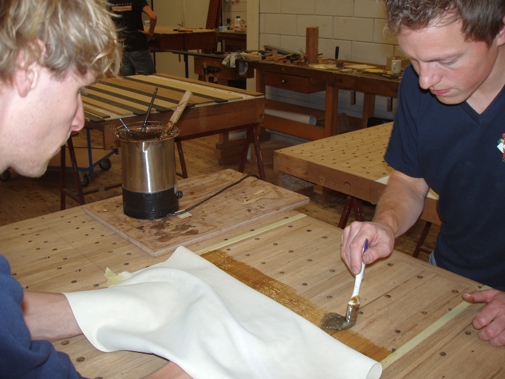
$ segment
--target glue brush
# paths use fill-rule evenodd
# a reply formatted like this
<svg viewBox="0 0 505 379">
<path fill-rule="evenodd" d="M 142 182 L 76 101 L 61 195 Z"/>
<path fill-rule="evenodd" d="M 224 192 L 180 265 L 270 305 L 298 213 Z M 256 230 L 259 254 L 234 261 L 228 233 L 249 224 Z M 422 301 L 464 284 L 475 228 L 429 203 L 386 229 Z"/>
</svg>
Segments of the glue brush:
<svg viewBox="0 0 505 379">
<path fill-rule="evenodd" d="M 158 90 L 158 87 L 156 87 L 153 94 L 152 98 L 148 107 L 145 119 L 141 130 L 143 134 L 146 131 L 146 127 L 149 116 Z"/>
<path fill-rule="evenodd" d="M 129 134 L 130 132 L 130 130 L 123 120 L 120 118 L 119 119 L 119 120 L 123 126 L 127 131 Z"/>
</svg>

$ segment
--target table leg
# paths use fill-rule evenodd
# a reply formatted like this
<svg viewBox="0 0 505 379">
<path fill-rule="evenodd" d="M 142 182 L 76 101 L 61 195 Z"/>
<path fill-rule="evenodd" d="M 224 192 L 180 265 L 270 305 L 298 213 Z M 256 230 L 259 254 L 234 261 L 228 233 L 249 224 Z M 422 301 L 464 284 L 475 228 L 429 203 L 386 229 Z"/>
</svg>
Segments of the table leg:
<svg viewBox="0 0 505 379">
<path fill-rule="evenodd" d="M 253 142 L 255 149 L 260 180 L 266 180 L 264 169 L 262 156 L 261 152 L 259 136 L 258 129 L 258 124 L 252 124 L 248 125 L 242 153 L 242 157 L 241 162 L 239 168 L 239 172 L 244 172 L 245 166 L 247 159 L 247 155 L 250 143 Z"/>
<path fill-rule="evenodd" d="M 183 149 L 182 144 L 182 143 L 180 140 L 176 139 L 176 143 L 178 152 L 181 169 L 182 173 L 180 176 L 181 176 L 184 178 L 188 178 L 187 168 L 186 166 Z"/>
<path fill-rule="evenodd" d="M 361 125 L 362 128 L 365 128 L 368 118 L 374 116 L 375 112 L 375 95 L 373 94 L 368 93 L 364 93 L 363 114 Z"/>
<path fill-rule="evenodd" d="M 362 204 L 362 200 L 349 196 L 347 196 L 341 215 L 338 225 L 339 228 L 343 229 L 346 227 L 350 213 L 352 207 L 355 213 L 355 221 L 365 221 L 364 213 Z"/>
<path fill-rule="evenodd" d="M 340 127 L 338 124 L 338 104 L 339 92 L 337 87 L 327 84 L 326 87 L 325 112 L 325 118 L 324 137 L 329 137 L 337 134 L 341 132 Z"/>
</svg>

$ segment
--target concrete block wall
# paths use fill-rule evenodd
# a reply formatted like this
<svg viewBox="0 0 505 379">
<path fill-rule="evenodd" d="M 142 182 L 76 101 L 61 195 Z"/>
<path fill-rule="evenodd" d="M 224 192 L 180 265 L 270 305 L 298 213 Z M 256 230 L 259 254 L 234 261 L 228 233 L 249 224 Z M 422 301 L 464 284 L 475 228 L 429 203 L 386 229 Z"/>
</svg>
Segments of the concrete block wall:
<svg viewBox="0 0 505 379">
<path fill-rule="evenodd" d="M 295 51 L 305 50 L 306 44 L 305 40 L 306 28 L 310 26 L 319 26 L 319 52 L 324 57 L 334 58 L 335 47 L 339 45 L 339 58 L 373 64 L 386 64 L 387 56 L 398 55 L 404 55 L 397 44 L 396 37 L 389 36 L 384 33 L 385 13 L 383 2 L 379 0 L 259 0 L 259 44 L 258 48 L 262 49 L 266 45 L 272 45 Z M 324 93 L 305 95 L 271 88 L 267 90 L 269 96 L 279 100 L 302 105 L 308 105 L 320 109 L 324 109 Z M 351 105 L 349 91 L 340 91 L 339 96 L 339 110 L 355 117 L 361 117 L 361 111 L 363 95 L 358 93 L 355 105 Z M 387 112 L 387 98 L 377 98 L 376 105 L 376 114 L 381 117 L 393 119 L 396 107 L 396 100 L 392 112 Z"/>
</svg>

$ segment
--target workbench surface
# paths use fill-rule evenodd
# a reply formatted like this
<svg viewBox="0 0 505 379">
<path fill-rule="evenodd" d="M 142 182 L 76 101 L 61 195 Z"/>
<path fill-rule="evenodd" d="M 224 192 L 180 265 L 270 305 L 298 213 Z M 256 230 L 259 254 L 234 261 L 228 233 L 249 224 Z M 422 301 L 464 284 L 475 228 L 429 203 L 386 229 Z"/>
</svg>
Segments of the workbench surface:
<svg viewBox="0 0 505 379">
<path fill-rule="evenodd" d="M 504 377 L 505 348 L 495 348 L 480 340 L 470 323 L 483 305 L 465 303 L 461 297 L 463 291 L 479 289 L 479 284 L 395 251 L 390 258 L 368 266 L 360 295 L 362 304 L 356 325 L 350 330 L 332 333 L 335 338 L 383 364 L 383 378 L 478 378 Z M 273 283 L 283 290 L 277 295 L 286 306 L 304 301 L 304 307 L 292 309 L 317 325 L 324 313 L 329 311 L 343 314 L 352 291 L 354 279 L 339 257 L 340 229 L 292 210 L 212 236 L 204 241 L 188 242 L 185 246 L 261 292 L 266 285 L 260 283 Z M 107 267 L 116 273 L 138 270 L 165 260 L 168 256 L 154 257 L 88 215 L 83 206 L 0 227 L 0 241 L 3 253 L 11 263 L 13 275 L 29 291 L 68 291 L 91 290 L 103 287 L 106 282 L 104 272 Z M 56 349 L 67 352 L 82 375 L 95 378 L 139 377 L 162 365 L 165 361 L 154 356 L 129 352 L 103 353 L 96 350 L 82 335 L 54 343 Z"/>
<path fill-rule="evenodd" d="M 331 189 L 371 203 L 376 204 L 384 190 L 387 179 L 392 169 L 384 160 L 384 156 L 389 140 L 393 123 L 385 124 L 358 130 L 274 151 L 274 173 L 277 179 L 277 184 L 288 189 L 297 190 L 297 186 L 303 186 L 303 183 L 297 183 L 296 178 Z M 427 198 L 421 219 L 440 225 L 440 220 L 437 209 L 438 196 L 432 192 Z"/>
</svg>

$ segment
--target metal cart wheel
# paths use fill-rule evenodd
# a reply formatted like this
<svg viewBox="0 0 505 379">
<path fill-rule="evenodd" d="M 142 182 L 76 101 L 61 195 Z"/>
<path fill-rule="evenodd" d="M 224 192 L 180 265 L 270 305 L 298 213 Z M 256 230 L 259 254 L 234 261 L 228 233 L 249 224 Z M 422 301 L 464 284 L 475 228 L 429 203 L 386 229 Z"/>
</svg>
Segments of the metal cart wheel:
<svg viewBox="0 0 505 379">
<path fill-rule="evenodd" d="M 80 179 L 81 179 L 81 186 L 83 187 L 87 187 L 90 183 L 90 179 L 88 175 L 88 173 L 87 175 L 86 173 L 82 175 Z"/>
<path fill-rule="evenodd" d="M 107 159 L 103 159 L 99 162 L 99 166 L 102 170 L 107 171 L 110 169 L 112 164 L 109 158 L 105 158 Z"/>
<path fill-rule="evenodd" d="M 0 181 L 7 182 L 11 177 L 11 172 L 9 170 L 5 170 L 4 172 L 0 174 Z"/>
</svg>

